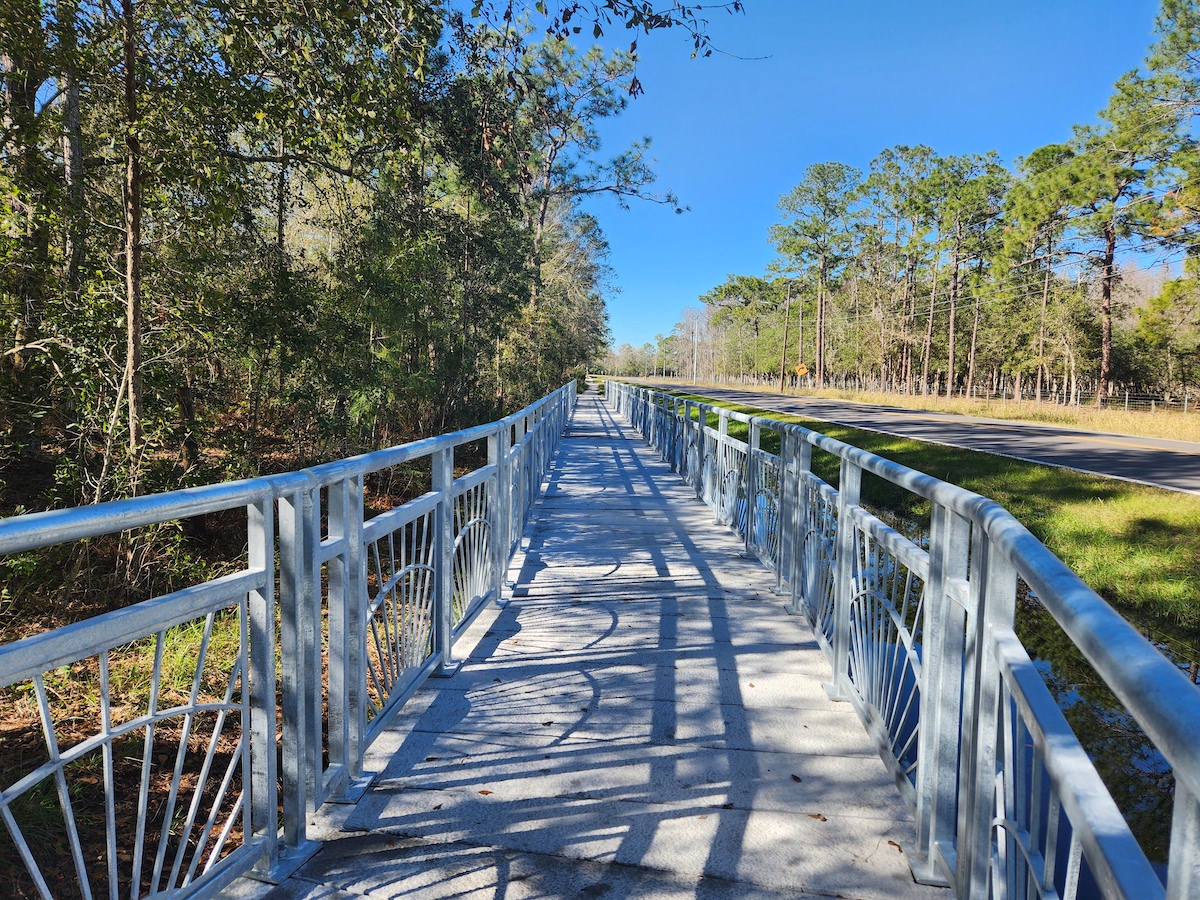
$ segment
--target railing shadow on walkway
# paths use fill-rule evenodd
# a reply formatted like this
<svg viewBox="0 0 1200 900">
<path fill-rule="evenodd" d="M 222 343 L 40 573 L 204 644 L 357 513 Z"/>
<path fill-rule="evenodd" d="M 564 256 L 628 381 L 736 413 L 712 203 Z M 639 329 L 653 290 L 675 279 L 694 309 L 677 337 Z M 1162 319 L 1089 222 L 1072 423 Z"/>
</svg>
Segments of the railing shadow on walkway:
<svg viewBox="0 0 1200 900">
<path fill-rule="evenodd" d="M 854 705 L 916 816 L 919 836 L 912 860 L 918 876 L 951 884 L 958 896 L 1200 897 L 1200 697 L 1188 679 L 1005 511 L 992 501 L 800 427 L 618 382 L 607 383 L 608 396 L 615 407 L 769 567 L 792 597 L 791 610 L 812 622 L 835 671 L 830 692 Z M 1172 766 L 1175 786 L 1170 855 L 1163 886 L 1012 629 L 1019 582 L 1043 604 Z M 863 473 L 870 473 L 929 501 L 932 508 L 928 545 L 918 545 L 865 510 L 859 497 Z M 812 472 L 815 451 L 831 454 L 841 467 L 836 488 Z M 731 422 L 746 427 L 746 441 L 730 435 Z M 761 449 L 768 435 L 780 444 L 778 454 Z"/>
<path fill-rule="evenodd" d="M 914 837 L 895 792 L 849 709 L 834 710 L 819 685 L 831 674 L 808 627 L 784 614 L 758 562 L 738 556 L 738 546 L 659 460 L 634 449 L 606 409 L 585 404 L 570 427 L 531 526 L 525 555 L 512 585 L 513 602 L 493 617 L 457 676 L 416 697 L 379 749 L 382 774 L 342 825 L 372 833 L 359 839 L 341 837 L 298 874 L 302 881 L 368 894 L 445 897 L 490 885 L 491 896 L 795 896 L 801 891 L 869 897 L 930 896 L 911 881 L 897 848 Z"/>
</svg>

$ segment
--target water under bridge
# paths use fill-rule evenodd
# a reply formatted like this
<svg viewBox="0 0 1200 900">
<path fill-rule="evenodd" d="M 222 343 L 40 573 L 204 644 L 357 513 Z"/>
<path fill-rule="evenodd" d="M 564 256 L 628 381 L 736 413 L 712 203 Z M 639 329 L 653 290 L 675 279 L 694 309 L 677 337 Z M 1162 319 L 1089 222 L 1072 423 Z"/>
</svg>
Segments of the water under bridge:
<svg viewBox="0 0 1200 900">
<path fill-rule="evenodd" d="M 611 382 L 576 399 L 573 384 L 502 422 L 287 475 L 0 522 L 2 554 L 245 507 L 248 547 L 239 569 L 132 607 L 0 648 L 0 682 L 27 696 L 45 751 L 18 777 L 6 775 L 0 806 L 11 840 L 1 851 L 30 897 L 223 896 L 301 900 L 365 898 L 665 898 L 1200 897 L 1200 706 L 1188 681 L 995 503 L 805 430 Z M 1011 628 L 1019 585 L 1045 603 L 1173 765 L 1177 785 L 1169 867 L 1149 863 Z M 928 533 L 901 533 L 861 504 L 863 473 L 888 480 L 930 501 Z M 429 489 L 383 512 L 363 504 L 373 476 L 410 464 L 425 464 Z M 98 702 L 94 722 L 67 722 L 54 711 L 65 684 L 91 678 Z M 147 696 L 122 701 L 113 685 L 138 649 L 153 663 Z M 41 790 L 59 840 L 39 840 L 29 822 L 29 799 Z M 813 474 L 814 452 L 840 460 L 836 485 Z M 487 462 L 459 475 L 454 452 L 485 447 Z"/>
</svg>

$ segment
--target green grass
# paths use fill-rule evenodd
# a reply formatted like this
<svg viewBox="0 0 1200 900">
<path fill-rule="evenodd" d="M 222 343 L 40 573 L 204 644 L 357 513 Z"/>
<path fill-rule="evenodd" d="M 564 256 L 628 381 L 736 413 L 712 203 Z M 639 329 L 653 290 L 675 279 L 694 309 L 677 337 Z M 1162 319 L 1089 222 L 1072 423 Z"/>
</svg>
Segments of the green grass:
<svg viewBox="0 0 1200 900">
<path fill-rule="evenodd" d="M 1200 642 L 1200 497 L 1005 458 L 985 453 L 939 445 L 725 403 L 716 404 L 710 399 L 681 393 L 684 397 L 803 426 L 998 501 L 1097 592 L 1141 628 L 1153 631 L 1166 627 L 1194 648 Z M 863 498 L 870 505 L 924 525 L 928 522 L 928 503 L 869 476 L 863 483 Z M 814 472 L 836 486 L 836 459 L 815 450 Z M 744 440 L 748 426 L 730 422 L 729 434 Z M 778 439 L 764 434 L 763 448 L 777 453 Z"/>
</svg>

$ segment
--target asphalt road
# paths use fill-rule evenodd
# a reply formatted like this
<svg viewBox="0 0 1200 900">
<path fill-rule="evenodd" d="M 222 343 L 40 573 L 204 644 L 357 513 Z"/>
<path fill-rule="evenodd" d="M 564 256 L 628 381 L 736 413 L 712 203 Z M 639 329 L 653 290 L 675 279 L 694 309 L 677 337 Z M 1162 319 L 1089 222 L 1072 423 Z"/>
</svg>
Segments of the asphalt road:
<svg viewBox="0 0 1200 900">
<path fill-rule="evenodd" d="M 1032 424 L 852 402 L 784 396 L 779 394 L 719 388 L 692 388 L 672 382 L 671 388 L 770 410 L 789 413 L 817 420 L 921 440 L 986 452 L 1200 495 L 1200 443 L 1082 431 L 1058 426 Z"/>
</svg>

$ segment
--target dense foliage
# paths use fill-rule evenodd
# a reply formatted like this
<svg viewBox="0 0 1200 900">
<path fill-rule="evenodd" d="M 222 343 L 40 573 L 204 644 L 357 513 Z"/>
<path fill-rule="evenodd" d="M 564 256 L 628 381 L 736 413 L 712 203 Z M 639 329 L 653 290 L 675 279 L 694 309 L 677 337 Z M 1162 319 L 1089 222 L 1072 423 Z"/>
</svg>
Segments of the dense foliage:
<svg viewBox="0 0 1200 900">
<path fill-rule="evenodd" d="M 847 384 L 911 393 L 980 395 L 994 392 L 1088 403 L 1126 391 L 1195 394 L 1200 333 L 1200 250 L 1198 246 L 1200 155 L 1195 126 L 1200 94 L 1200 5 L 1193 0 L 1164 0 L 1158 23 L 1158 38 L 1143 67 L 1122 77 L 1094 125 L 1074 127 L 1070 140 L 1034 150 L 1008 169 L 993 152 L 946 157 L 925 146 L 897 146 L 882 151 L 864 172 L 838 161 L 809 165 L 796 187 L 779 201 L 781 220 L 769 230 L 778 259 L 764 276 L 732 275 L 685 312 L 672 335 L 644 348 L 625 347 L 609 365 L 633 375 L 657 370 L 700 379 L 730 377 L 794 380 L 798 366 L 807 385 Z"/>
<path fill-rule="evenodd" d="M 645 28 L 684 26 L 706 48 L 695 10 L 675 2 L 656 19 L 638 2 L 565 3 L 547 11 L 537 28 L 481 3 L 461 10 L 430 0 L 172 3 L 168 0 L 1 0 L 0 5 L 0 467 L 3 510 L 88 502 L 297 465 L 486 419 L 542 395 L 592 360 L 607 343 L 605 240 L 595 220 L 578 208 L 584 193 L 644 197 L 653 178 L 641 142 L 607 161 L 598 155 L 597 122 L 620 111 L 638 88 L 630 53 L 577 52 L 567 40 L 585 21 L 589 38 L 614 21 Z"/>
</svg>

